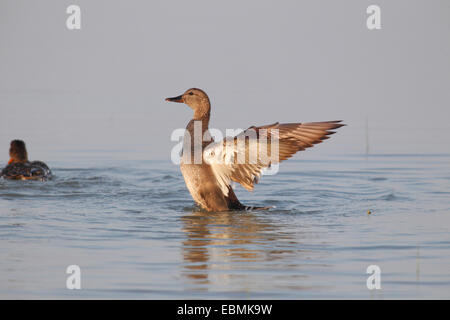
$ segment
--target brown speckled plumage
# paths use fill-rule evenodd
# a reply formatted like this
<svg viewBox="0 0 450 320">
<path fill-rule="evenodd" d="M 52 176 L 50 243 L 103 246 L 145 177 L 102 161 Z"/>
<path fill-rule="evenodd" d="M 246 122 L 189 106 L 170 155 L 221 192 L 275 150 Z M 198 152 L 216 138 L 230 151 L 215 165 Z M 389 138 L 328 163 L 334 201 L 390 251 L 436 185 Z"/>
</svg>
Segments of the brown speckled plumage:
<svg viewBox="0 0 450 320">
<path fill-rule="evenodd" d="M 279 152 L 276 158 L 268 150 L 269 158 L 265 160 L 258 158 L 255 163 L 246 162 L 242 163 L 219 163 L 212 160 L 215 154 L 222 152 L 224 158 L 229 155 L 224 152 L 227 141 L 214 142 L 210 138 L 208 130 L 210 115 L 210 100 L 205 92 L 193 87 L 180 96 L 165 99 L 168 101 L 184 103 L 193 109 L 195 117 L 187 124 L 183 147 L 183 152 L 180 167 L 188 189 L 195 202 L 208 211 L 218 211 L 256 209 L 261 209 L 261 207 L 248 207 L 241 204 L 230 185 L 231 181 L 238 182 L 249 190 L 253 190 L 253 186 L 257 182 L 262 170 L 273 164 L 289 158 L 299 151 L 303 150 L 323 141 L 335 132 L 332 130 L 344 126 L 338 121 L 303 123 L 287 123 L 283 124 L 275 123 L 271 125 L 256 127 L 252 126 L 234 138 L 236 140 L 253 131 L 258 139 L 261 134 L 269 138 L 276 135 L 276 140 Z M 263 146 L 270 149 L 270 143 L 262 145 L 255 139 L 251 140 L 247 139 L 244 149 L 233 151 L 237 154 L 241 152 L 248 157 L 251 142 L 259 148 Z M 196 122 L 201 126 L 201 143 L 194 139 Z M 195 158 L 195 143 L 200 144 L 199 148 L 202 153 Z M 202 159 L 199 164 L 194 161 L 198 158 Z"/>
<path fill-rule="evenodd" d="M 28 159 L 28 156 L 25 144 L 22 140 L 13 140 L 11 143 L 9 152 L 10 160 L 5 168 L 1 171 L 0 176 L 6 179 L 13 180 L 37 180 L 44 181 L 50 179 L 52 176 L 51 170 L 49 168 L 46 164 L 40 161 L 34 161 L 30 162 Z"/>
</svg>

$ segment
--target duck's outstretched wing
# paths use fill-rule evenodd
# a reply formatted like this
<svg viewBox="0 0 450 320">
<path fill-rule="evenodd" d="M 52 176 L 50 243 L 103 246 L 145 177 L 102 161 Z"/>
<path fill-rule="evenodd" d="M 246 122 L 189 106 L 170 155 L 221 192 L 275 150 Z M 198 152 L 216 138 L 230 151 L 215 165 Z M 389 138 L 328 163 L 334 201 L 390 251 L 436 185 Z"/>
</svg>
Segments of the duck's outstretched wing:
<svg viewBox="0 0 450 320">
<path fill-rule="evenodd" d="M 328 136 L 336 132 L 330 130 L 333 130 L 343 126 L 339 121 L 329 121 L 325 122 L 299 123 L 288 123 L 282 124 L 276 123 L 269 125 L 257 127 L 252 126 L 235 137 L 227 137 L 221 141 L 210 144 L 203 152 L 204 161 L 211 166 L 224 194 L 227 195 L 230 182 L 233 181 L 240 183 L 246 190 L 252 191 L 255 183 L 257 183 L 263 169 L 287 159 L 291 157 L 297 152 L 308 148 L 329 138 Z"/>
</svg>

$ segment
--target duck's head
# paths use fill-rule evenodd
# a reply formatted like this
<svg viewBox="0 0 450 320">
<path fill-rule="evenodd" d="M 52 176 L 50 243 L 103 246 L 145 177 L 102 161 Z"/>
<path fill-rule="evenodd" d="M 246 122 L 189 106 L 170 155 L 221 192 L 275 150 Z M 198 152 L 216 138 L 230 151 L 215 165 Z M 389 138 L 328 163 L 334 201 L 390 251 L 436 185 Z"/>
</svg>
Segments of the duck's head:
<svg viewBox="0 0 450 320">
<path fill-rule="evenodd" d="M 170 98 L 166 98 L 166 101 L 182 103 L 186 104 L 194 110 L 194 117 L 203 115 L 209 113 L 210 107 L 210 101 L 207 95 L 203 90 L 196 88 L 189 89 L 181 95 L 174 97 Z"/>
<path fill-rule="evenodd" d="M 24 141 L 20 140 L 12 140 L 10 146 L 9 152 L 10 158 L 8 164 L 15 163 L 23 163 L 28 161 L 28 156 L 26 148 Z"/>
</svg>

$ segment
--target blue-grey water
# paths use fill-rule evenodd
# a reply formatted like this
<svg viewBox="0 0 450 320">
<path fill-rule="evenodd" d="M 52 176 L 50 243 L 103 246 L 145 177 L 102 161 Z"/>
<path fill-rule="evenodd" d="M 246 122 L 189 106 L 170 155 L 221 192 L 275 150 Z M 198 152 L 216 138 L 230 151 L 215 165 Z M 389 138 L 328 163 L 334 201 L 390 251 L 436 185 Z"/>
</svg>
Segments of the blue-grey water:
<svg viewBox="0 0 450 320">
<path fill-rule="evenodd" d="M 101 153 L 83 160 L 82 152 L 78 158 L 69 153 L 67 159 L 47 161 L 56 177 L 50 182 L 10 181 L 0 180 L 0 298 L 41 299 L 55 298 L 68 299 L 120 299 L 308 299 L 315 298 L 338 299 L 413 299 L 450 298 L 450 155 L 317 156 L 299 157 L 282 163 L 280 172 L 274 176 L 264 176 L 252 194 L 237 187 L 237 195 L 244 204 L 277 207 L 267 211 L 212 213 L 203 212 L 194 206 L 178 167 L 169 161 L 131 160 L 117 159 Z M 81 270 L 81 290 L 66 289 L 66 267 L 77 264 Z M 365 271 L 369 265 L 379 265 L 381 272 L 381 289 L 369 290 L 365 282 L 369 276 Z"/>
</svg>

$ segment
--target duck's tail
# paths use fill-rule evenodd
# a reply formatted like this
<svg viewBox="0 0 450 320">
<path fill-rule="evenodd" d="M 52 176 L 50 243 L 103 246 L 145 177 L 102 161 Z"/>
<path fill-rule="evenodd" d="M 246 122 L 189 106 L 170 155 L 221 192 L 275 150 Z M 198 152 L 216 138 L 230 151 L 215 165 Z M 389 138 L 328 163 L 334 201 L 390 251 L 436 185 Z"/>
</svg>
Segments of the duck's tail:
<svg viewBox="0 0 450 320">
<path fill-rule="evenodd" d="M 234 201 L 236 202 L 231 203 L 229 207 L 231 210 L 244 211 L 257 211 L 268 210 L 276 207 L 274 206 L 263 206 L 265 207 L 259 206 L 247 206 L 242 204 L 238 201 Z"/>
<path fill-rule="evenodd" d="M 228 189 L 229 192 L 227 197 L 226 197 L 228 204 L 229 209 L 233 210 L 244 211 L 245 211 L 268 210 L 272 208 L 274 208 L 274 206 L 259 207 L 257 206 L 246 206 L 241 203 L 237 198 L 231 186 L 229 186 Z"/>
<path fill-rule="evenodd" d="M 257 206 L 242 206 L 244 207 L 243 210 L 248 211 L 257 211 L 268 210 L 276 207 L 274 206 L 259 207 Z"/>
</svg>

